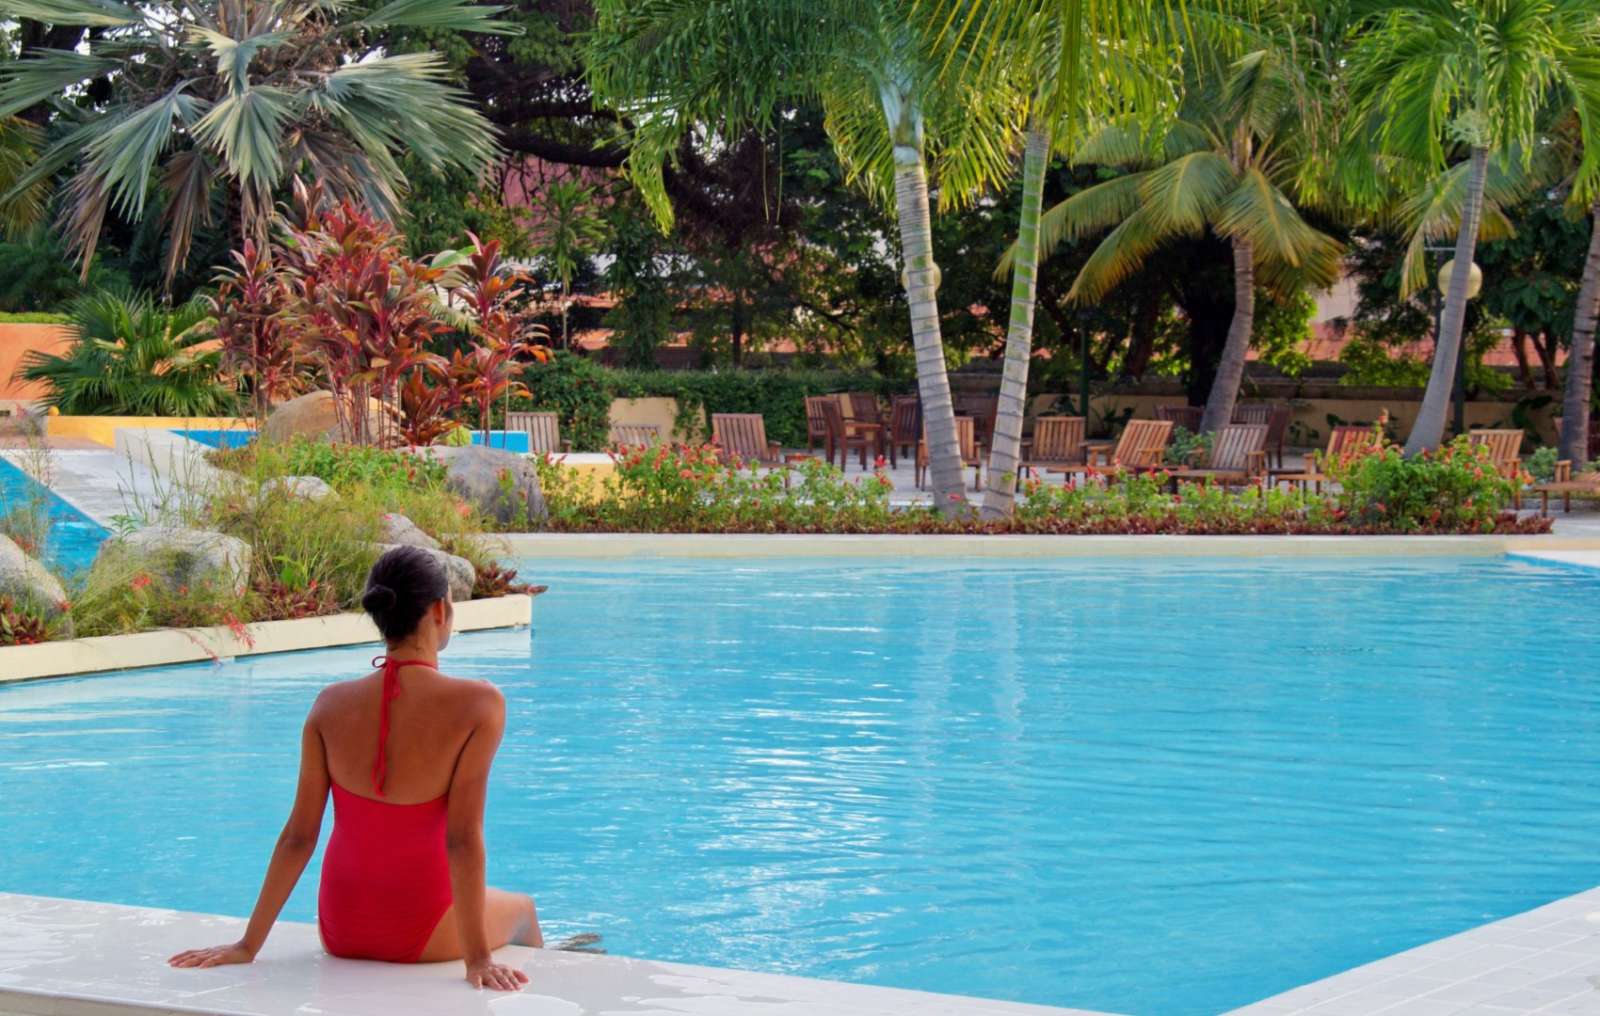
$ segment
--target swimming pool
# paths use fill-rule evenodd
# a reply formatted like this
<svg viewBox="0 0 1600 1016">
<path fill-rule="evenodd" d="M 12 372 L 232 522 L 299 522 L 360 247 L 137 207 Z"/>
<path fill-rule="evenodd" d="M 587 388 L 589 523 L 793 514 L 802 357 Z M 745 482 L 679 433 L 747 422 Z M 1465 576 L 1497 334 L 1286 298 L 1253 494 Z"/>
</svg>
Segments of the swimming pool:
<svg viewBox="0 0 1600 1016">
<path fill-rule="evenodd" d="M 251 442 L 255 436 L 255 430 L 229 429 L 184 428 L 174 429 L 173 433 L 213 448 L 232 449 L 243 447 Z"/>
<path fill-rule="evenodd" d="M 0 458 L 0 515 L 43 509 L 49 520 L 49 534 L 43 546 L 42 561 L 58 575 L 72 575 L 89 568 L 108 534 L 104 528 L 73 506 L 33 479 L 21 468 L 7 459 Z"/>
<path fill-rule="evenodd" d="M 1593 829 L 1600 816 L 1600 634 L 1584 621 L 1600 593 L 1600 573 L 1498 560 L 1104 560 L 991 564 L 950 561 L 522 562 L 526 575 L 552 586 L 536 605 L 534 632 L 461 636 L 449 657 L 455 673 L 495 680 L 509 696 L 509 731 L 492 779 L 488 832 L 491 881 L 534 891 L 552 934 L 598 929 L 613 952 L 1133 1013 L 1212 1013 L 1600 883 Z M 292 793 L 298 724 L 320 683 L 365 667 L 370 647 L 0 688 L 0 796 L 9 822 L 0 889 L 245 914 Z M 286 916 L 312 918 L 314 878 L 306 879 Z"/>
</svg>

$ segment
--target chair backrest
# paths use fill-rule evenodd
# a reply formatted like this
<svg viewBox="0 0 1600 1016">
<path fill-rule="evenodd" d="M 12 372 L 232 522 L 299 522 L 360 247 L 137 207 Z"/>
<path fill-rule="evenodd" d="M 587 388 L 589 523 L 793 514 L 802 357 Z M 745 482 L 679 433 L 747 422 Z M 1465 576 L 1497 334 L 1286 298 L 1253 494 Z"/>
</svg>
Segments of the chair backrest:
<svg viewBox="0 0 1600 1016">
<path fill-rule="evenodd" d="M 1198 432 L 1203 415 L 1203 408 L 1184 405 L 1180 406 L 1167 405 L 1156 407 L 1155 412 L 1155 420 L 1169 422 L 1176 426 L 1181 426 L 1192 433 Z"/>
<path fill-rule="evenodd" d="M 1238 406 L 1234 414 L 1233 422 L 1241 424 L 1266 424 L 1268 428 L 1266 444 L 1273 447 L 1281 445 L 1291 418 L 1291 412 L 1289 406 L 1273 404 L 1250 404 Z"/>
<path fill-rule="evenodd" d="M 610 444 L 614 446 L 625 446 L 648 445 L 659 443 L 662 437 L 660 426 L 655 424 L 622 423 L 611 425 L 609 433 Z"/>
<path fill-rule="evenodd" d="M 1114 452 L 1115 462 L 1123 466 L 1142 468 L 1154 467 L 1159 464 L 1175 424 L 1169 420 L 1141 420 L 1135 419 L 1128 422 L 1119 439 Z"/>
<path fill-rule="evenodd" d="M 954 420 L 956 425 L 958 445 L 963 462 L 969 465 L 978 464 L 979 458 L 976 435 L 975 420 L 969 416 L 956 416 Z M 923 440 L 926 441 L 926 432 L 924 426 Z"/>
<path fill-rule="evenodd" d="M 1525 436 L 1521 429 L 1484 429 L 1469 431 L 1469 440 L 1472 445 L 1487 447 L 1497 470 L 1505 472 L 1517 467 L 1520 462 L 1520 449 Z"/>
<path fill-rule="evenodd" d="M 922 415 L 920 398 L 913 396 L 896 397 L 893 403 L 890 429 L 892 440 L 898 445 L 907 445 L 915 442 L 921 433 L 922 425 Z"/>
<path fill-rule="evenodd" d="M 826 428 L 826 433 L 832 441 L 843 441 L 847 436 L 847 424 L 840 401 L 836 399 L 830 399 L 821 406 Z"/>
<path fill-rule="evenodd" d="M 1208 461 L 1209 467 L 1216 470 L 1243 471 L 1250 467 L 1252 455 L 1265 451 L 1269 425 L 1263 423 L 1225 425 L 1214 433 Z"/>
<path fill-rule="evenodd" d="M 1335 426 L 1330 433 L 1326 455 L 1327 461 L 1337 461 L 1341 459 L 1359 456 L 1377 447 L 1378 440 L 1374 426 L 1349 426 Z"/>
<path fill-rule="evenodd" d="M 807 421 L 808 436 L 813 438 L 824 437 L 827 433 L 825 420 L 823 412 L 823 403 L 836 402 L 836 396 L 808 396 L 804 398 Z"/>
<path fill-rule="evenodd" d="M 851 392 L 845 396 L 849 409 L 849 416 L 853 421 L 865 423 L 881 423 L 881 410 L 876 396 L 868 392 Z"/>
<path fill-rule="evenodd" d="M 552 453 L 561 451 L 559 414 L 555 412 L 508 412 L 507 417 L 507 428 L 511 430 L 520 430 L 529 434 L 530 452 L 534 454 Z"/>
<path fill-rule="evenodd" d="M 1072 416 L 1044 416 L 1036 419 L 1031 459 L 1041 462 L 1082 462 L 1084 452 L 1085 418 Z"/>
<path fill-rule="evenodd" d="M 722 414 L 712 414 L 713 439 L 726 454 L 744 460 L 766 461 L 770 456 L 763 415 L 756 413 L 740 413 Z"/>
</svg>

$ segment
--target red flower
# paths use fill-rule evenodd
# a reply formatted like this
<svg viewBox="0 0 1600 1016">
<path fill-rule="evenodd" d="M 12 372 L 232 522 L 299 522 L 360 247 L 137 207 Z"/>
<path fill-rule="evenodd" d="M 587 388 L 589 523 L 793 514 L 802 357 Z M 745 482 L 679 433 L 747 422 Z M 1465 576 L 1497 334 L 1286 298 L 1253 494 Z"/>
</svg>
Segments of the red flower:
<svg viewBox="0 0 1600 1016">
<path fill-rule="evenodd" d="M 152 580 L 148 574 L 140 573 L 133 578 L 130 583 L 131 588 L 136 591 L 144 589 L 150 585 Z"/>
<path fill-rule="evenodd" d="M 887 463 L 886 457 L 880 454 L 875 457 L 874 465 L 876 469 L 883 469 Z"/>
</svg>

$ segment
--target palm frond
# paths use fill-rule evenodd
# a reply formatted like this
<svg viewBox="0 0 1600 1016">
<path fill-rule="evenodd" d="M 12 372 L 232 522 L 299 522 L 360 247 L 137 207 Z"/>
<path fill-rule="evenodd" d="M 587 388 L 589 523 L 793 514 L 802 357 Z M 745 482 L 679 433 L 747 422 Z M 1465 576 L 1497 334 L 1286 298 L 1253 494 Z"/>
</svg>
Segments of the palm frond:
<svg viewBox="0 0 1600 1016">
<path fill-rule="evenodd" d="M 353 24 L 357 28 L 391 28 L 404 27 L 504 35 L 522 34 L 520 27 L 495 17 L 507 10 L 506 6 L 479 5 L 468 0 L 392 0 Z"/>
<path fill-rule="evenodd" d="M 1063 242 L 1077 240 L 1097 234 L 1122 222 L 1137 211 L 1142 202 L 1140 195 L 1145 173 L 1132 173 L 1084 189 L 1041 213 L 1038 229 L 1039 258 L 1042 263 Z M 1016 242 L 1007 247 L 996 270 L 996 277 L 1001 278 L 1009 274 L 1016 254 Z"/>
<path fill-rule="evenodd" d="M 8 117 L 38 104 L 65 94 L 68 89 L 117 69 L 117 61 L 96 55 L 67 50 L 37 49 L 29 51 L 27 58 L 4 63 L 0 78 L 0 117 Z"/>
<path fill-rule="evenodd" d="M 1170 237 L 1155 227 L 1149 207 L 1142 207 L 1117 226 L 1087 259 L 1068 293 L 1068 300 L 1079 303 L 1090 302 L 1101 298 L 1140 267 L 1148 256 Z"/>
<path fill-rule="evenodd" d="M 280 181 L 282 174 L 282 135 L 284 124 L 294 115 L 293 102 L 289 95 L 272 86 L 253 86 L 237 90 L 215 103 L 193 128 L 196 138 L 221 156 L 242 186 L 269 189 Z"/>
<path fill-rule="evenodd" d="M 1201 151 L 1182 156 L 1145 174 L 1140 193 L 1155 230 L 1168 236 L 1199 235 L 1221 206 L 1224 199 L 1237 185 L 1238 179 L 1234 168 L 1224 156 L 1212 151 Z"/>
<path fill-rule="evenodd" d="M 1337 241 L 1307 224 L 1290 201 L 1259 169 L 1250 168 L 1224 202 L 1217 219 L 1217 230 L 1224 235 L 1242 237 L 1251 243 L 1257 264 L 1270 284 L 1274 277 L 1291 277 L 1317 289 L 1327 288 L 1337 281 L 1341 265 L 1342 247 Z"/>
<path fill-rule="evenodd" d="M 139 24 L 143 19 L 134 7 L 111 0 L 0 0 L 0 17 L 12 19 L 30 19 L 51 24 L 99 27 L 115 27 Z"/>
</svg>

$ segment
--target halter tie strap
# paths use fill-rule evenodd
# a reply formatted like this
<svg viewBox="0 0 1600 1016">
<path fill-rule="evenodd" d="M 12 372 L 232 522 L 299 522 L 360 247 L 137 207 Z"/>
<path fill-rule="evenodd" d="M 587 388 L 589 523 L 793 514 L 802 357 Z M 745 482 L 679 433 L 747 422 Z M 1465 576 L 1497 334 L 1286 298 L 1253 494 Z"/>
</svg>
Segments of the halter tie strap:
<svg viewBox="0 0 1600 1016">
<path fill-rule="evenodd" d="M 422 660 L 403 660 L 380 656 L 372 659 L 372 666 L 382 669 L 382 686 L 380 702 L 380 719 L 377 749 L 372 775 L 374 793 L 379 797 L 385 796 L 384 787 L 387 771 L 387 746 L 390 730 L 390 702 L 400 696 L 399 671 L 403 666 L 419 666 L 434 667 L 432 663 Z"/>
</svg>

